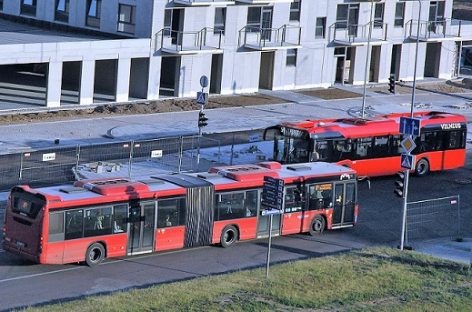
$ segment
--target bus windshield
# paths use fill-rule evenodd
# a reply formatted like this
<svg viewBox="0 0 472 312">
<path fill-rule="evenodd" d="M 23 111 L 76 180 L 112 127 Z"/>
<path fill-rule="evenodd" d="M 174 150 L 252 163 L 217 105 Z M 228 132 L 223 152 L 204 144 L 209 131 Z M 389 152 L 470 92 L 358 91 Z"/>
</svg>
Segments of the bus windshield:
<svg viewBox="0 0 472 312">
<path fill-rule="evenodd" d="M 313 161 L 310 157 L 311 151 L 311 143 L 307 134 L 307 133 L 295 129 L 285 128 L 285 127 L 281 129 L 281 133 L 274 135 L 274 160 L 284 163 L 299 163 Z"/>
</svg>

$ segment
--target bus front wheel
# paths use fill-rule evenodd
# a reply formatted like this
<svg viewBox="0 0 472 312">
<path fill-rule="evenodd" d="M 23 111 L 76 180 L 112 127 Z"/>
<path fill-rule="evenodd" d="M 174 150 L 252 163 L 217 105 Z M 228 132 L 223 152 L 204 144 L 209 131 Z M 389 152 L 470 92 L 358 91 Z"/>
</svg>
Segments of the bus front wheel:
<svg viewBox="0 0 472 312">
<path fill-rule="evenodd" d="M 103 245 L 99 243 L 95 243 L 91 245 L 90 245 L 88 249 L 87 250 L 85 260 L 87 265 L 91 267 L 95 266 L 101 263 L 105 258 L 105 249 Z"/>
<path fill-rule="evenodd" d="M 316 215 L 312 221 L 310 227 L 309 233 L 313 236 L 322 234 L 325 228 L 325 219 L 320 215 Z"/>
<path fill-rule="evenodd" d="M 425 176 L 429 174 L 430 168 L 428 160 L 424 158 L 421 158 L 417 163 L 415 169 L 415 174 L 420 177 Z"/>
<path fill-rule="evenodd" d="M 220 241 L 222 247 L 226 248 L 232 246 L 238 239 L 238 231 L 236 227 L 231 225 L 224 228 L 221 234 Z"/>
</svg>

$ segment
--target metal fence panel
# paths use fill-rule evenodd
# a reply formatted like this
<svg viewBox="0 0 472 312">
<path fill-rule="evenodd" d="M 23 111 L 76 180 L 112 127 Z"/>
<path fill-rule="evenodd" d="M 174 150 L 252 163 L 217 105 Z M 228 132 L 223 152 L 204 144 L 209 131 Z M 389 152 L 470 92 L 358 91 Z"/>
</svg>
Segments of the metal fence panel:
<svg viewBox="0 0 472 312">
<path fill-rule="evenodd" d="M 22 153 L 21 156 L 21 169 L 19 182 L 22 183 L 28 184 L 34 187 L 42 186 L 50 184 L 64 183 L 70 181 L 73 177 L 71 169 L 76 165 L 77 158 L 76 147 L 71 148 L 64 148 L 48 149 L 39 151 Z"/>
<path fill-rule="evenodd" d="M 0 190 L 8 190 L 14 185 L 18 184 L 20 175 L 21 165 L 21 154 L 9 154 L 7 155 L 0 155 Z"/>
<path fill-rule="evenodd" d="M 408 203 L 407 210 L 407 240 L 411 241 L 438 238 L 448 237 L 452 239 L 456 239 L 461 237 L 460 203 L 460 199 L 459 195 L 447 197 L 420 201 L 412 202 Z"/>
</svg>

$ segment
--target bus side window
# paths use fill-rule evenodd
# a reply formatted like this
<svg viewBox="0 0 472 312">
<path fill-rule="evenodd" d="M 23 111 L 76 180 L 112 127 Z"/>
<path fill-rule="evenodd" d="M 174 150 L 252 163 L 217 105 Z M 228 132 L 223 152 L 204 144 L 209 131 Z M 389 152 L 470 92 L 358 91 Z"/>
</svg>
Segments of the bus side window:
<svg viewBox="0 0 472 312">
<path fill-rule="evenodd" d="M 231 193 L 221 194 L 220 200 L 216 205 L 218 212 L 218 220 L 227 220 L 231 219 L 242 218 L 246 216 L 246 210 L 244 206 L 244 192 L 233 192 Z"/>
<path fill-rule="evenodd" d="M 112 208 L 110 207 L 103 207 L 99 208 L 85 209 L 84 228 L 84 237 L 96 236 L 97 235 L 111 234 L 112 232 L 111 220 Z"/>
<path fill-rule="evenodd" d="M 244 201 L 245 211 L 245 216 L 248 217 L 256 216 L 257 212 L 258 196 L 258 191 L 256 190 L 246 191 L 246 197 Z"/>
<path fill-rule="evenodd" d="M 57 213 L 50 213 L 49 218 L 48 242 L 52 242 L 63 241 L 64 239 L 64 212 L 61 212 Z"/>
<path fill-rule="evenodd" d="M 158 201 L 158 210 L 157 227 L 160 228 L 170 227 L 183 225 L 185 221 L 185 198 L 178 198 L 176 199 L 166 199 Z"/>
<path fill-rule="evenodd" d="M 83 210 L 74 210 L 72 211 L 68 211 L 67 210 L 65 220 L 66 218 L 65 229 L 65 240 L 79 238 L 83 237 L 83 223 L 84 219 L 83 214 Z"/>
<path fill-rule="evenodd" d="M 399 135 L 395 135 L 390 137 L 391 147 L 390 154 L 394 156 L 400 155 L 401 154 L 403 149 L 401 146 L 401 138 Z"/>
<path fill-rule="evenodd" d="M 125 204 L 120 205 L 114 206 L 113 213 L 113 233 L 121 233 L 126 231 L 126 225 L 128 213 L 128 206 Z"/>
<path fill-rule="evenodd" d="M 323 184 L 317 184 L 309 186 L 309 191 L 308 210 L 314 210 L 328 208 L 332 207 L 333 204 L 332 199 L 332 183 L 325 183 Z"/>
<path fill-rule="evenodd" d="M 302 201 L 301 194 L 300 190 L 296 187 L 288 187 L 287 189 L 286 187 L 285 204 L 284 211 L 287 213 L 299 211 L 303 210 L 302 209 Z"/>
</svg>

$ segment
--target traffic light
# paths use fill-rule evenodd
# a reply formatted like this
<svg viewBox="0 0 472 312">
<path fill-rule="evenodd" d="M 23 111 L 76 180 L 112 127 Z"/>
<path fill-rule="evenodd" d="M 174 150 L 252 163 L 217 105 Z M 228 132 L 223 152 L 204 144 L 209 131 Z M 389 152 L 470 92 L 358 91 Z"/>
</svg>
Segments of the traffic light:
<svg viewBox="0 0 472 312">
<path fill-rule="evenodd" d="M 208 122 L 208 118 L 206 117 L 204 112 L 201 111 L 199 112 L 198 127 L 204 127 L 208 125 L 207 120 Z"/>
<path fill-rule="evenodd" d="M 393 75 L 390 75 L 389 80 L 389 89 L 388 89 L 390 93 L 395 94 L 395 75 L 391 74 Z"/>
<path fill-rule="evenodd" d="M 397 173 L 397 178 L 398 178 L 395 182 L 395 188 L 394 193 L 399 197 L 403 198 L 405 194 L 405 172 L 401 171 Z"/>
</svg>

